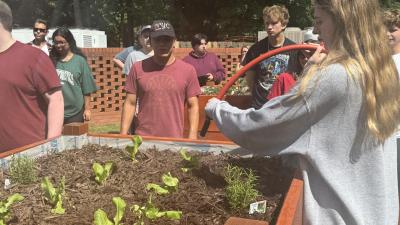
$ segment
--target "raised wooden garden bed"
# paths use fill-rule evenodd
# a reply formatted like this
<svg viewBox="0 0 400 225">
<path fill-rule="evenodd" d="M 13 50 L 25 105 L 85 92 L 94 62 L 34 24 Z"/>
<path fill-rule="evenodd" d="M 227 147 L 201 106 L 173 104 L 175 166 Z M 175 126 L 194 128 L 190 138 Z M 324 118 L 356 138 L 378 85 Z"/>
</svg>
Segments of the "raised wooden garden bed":
<svg viewBox="0 0 400 225">
<path fill-rule="evenodd" d="M 247 95 L 238 96 L 240 95 L 236 96 L 226 96 L 225 100 L 231 104 L 232 105 L 237 107 L 241 109 L 246 109 L 251 107 L 251 96 L 245 96 Z M 214 122 L 212 121 L 211 120 L 210 126 L 206 135 L 207 136 L 200 138 L 203 140 L 212 140 L 229 141 L 229 139 L 222 134 L 216 126 Z M 198 99 L 199 103 L 199 127 L 198 125 L 199 132 L 202 128 L 203 124 L 206 117 L 204 109 L 209 99 L 210 99 L 217 96 L 215 95 L 200 95 Z M 188 119 L 187 110 L 185 110 L 185 116 L 186 120 L 184 125 L 185 135 L 188 133 L 189 128 L 189 124 Z"/>
<path fill-rule="evenodd" d="M 179 188 L 168 196 L 160 196 L 154 197 L 153 203 L 163 210 L 182 210 L 182 218 L 178 221 L 172 221 L 164 219 L 154 221 L 146 224 L 223 224 L 228 220 L 227 224 L 241 224 L 240 220 L 235 219 L 227 220 L 231 216 L 244 217 L 266 221 L 279 225 L 301 224 L 302 188 L 302 181 L 295 176 L 292 171 L 282 166 L 279 159 L 253 158 L 239 158 L 229 153 L 235 152 L 243 155 L 247 152 L 228 142 L 208 141 L 190 141 L 182 139 L 150 138 L 145 138 L 139 154 L 137 163 L 132 163 L 125 151 L 117 150 L 125 147 L 130 141 L 128 136 L 112 135 L 90 136 L 64 136 L 49 142 L 43 143 L 37 146 L 32 145 L 0 154 L 0 163 L 4 169 L 13 154 L 26 155 L 37 157 L 38 177 L 38 182 L 31 185 L 16 185 L 7 190 L 0 189 L 1 200 L 13 193 L 20 193 L 26 198 L 22 201 L 13 206 L 13 217 L 9 224 L 93 224 L 93 215 L 95 210 L 101 208 L 105 210 L 111 219 L 115 216 L 115 208 L 110 199 L 117 196 L 121 197 L 127 202 L 127 209 L 123 220 L 124 224 L 133 224 L 135 218 L 128 208 L 134 204 L 143 205 L 148 198 L 149 193 L 145 189 L 147 182 L 160 183 L 162 174 L 169 172 L 179 179 Z M 253 169 L 260 176 L 258 188 L 262 195 L 257 200 L 268 200 L 267 207 L 267 213 L 250 217 L 244 212 L 234 212 L 230 211 L 224 196 L 224 189 L 223 168 L 227 163 Z M 65 215 L 56 215 L 49 213 L 52 207 L 43 200 L 40 182 L 46 175 L 57 185 L 62 176 L 65 176 L 65 185 L 66 195 L 63 203 L 66 211 Z M 93 173 L 90 168 L 94 162 L 104 163 L 111 160 L 116 164 L 116 170 L 103 185 L 98 185 L 94 180 Z M 201 164 L 199 168 L 185 173 L 181 169 L 183 160 L 177 152 L 181 147 L 191 151 L 190 155 L 200 155 Z M 2 183 L 8 177 L 6 173 L 1 179 Z M 63 149 L 72 149 L 67 151 Z"/>
</svg>

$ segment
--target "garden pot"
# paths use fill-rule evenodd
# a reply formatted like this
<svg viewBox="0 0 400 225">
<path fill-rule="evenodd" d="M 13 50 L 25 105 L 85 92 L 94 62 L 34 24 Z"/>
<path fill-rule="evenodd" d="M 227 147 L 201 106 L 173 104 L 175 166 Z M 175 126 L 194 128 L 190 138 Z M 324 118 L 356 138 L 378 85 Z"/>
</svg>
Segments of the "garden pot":
<svg viewBox="0 0 400 225">
<path fill-rule="evenodd" d="M 26 146 L 0 153 L 0 166 L 5 167 L 13 155 L 18 154 L 28 155 L 32 157 L 37 157 L 51 153 L 69 149 L 80 148 L 85 144 L 91 143 L 110 146 L 114 147 L 123 148 L 130 142 L 130 136 L 113 134 L 93 135 L 85 135 L 75 136 L 62 136 L 49 141 L 43 141 Z M 239 147 L 230 142 L 199 140 L 178 139 L 172 138 L 148 137 L 143 137 L 144 140 L 143 145 L 149 148 L 156 146 L 161 150 L 166 149 L 173 149 L 188 148 L 204 152 L 212 152 L 216 154 L 223 152 L 239 151 Z M 302 217 L 302 203 L 303 183 L 298 173 L 294 174 L 290 185 L 286 194 L 279 214 L 276 220 L 276 225 L 301 225 Z M 240 218 L 231 218 L 226 221 L 226 225 L 241 224 L 261 224 L 266 224 L 265 221 L 258 221 L 244 220 Z"/>
</svg>

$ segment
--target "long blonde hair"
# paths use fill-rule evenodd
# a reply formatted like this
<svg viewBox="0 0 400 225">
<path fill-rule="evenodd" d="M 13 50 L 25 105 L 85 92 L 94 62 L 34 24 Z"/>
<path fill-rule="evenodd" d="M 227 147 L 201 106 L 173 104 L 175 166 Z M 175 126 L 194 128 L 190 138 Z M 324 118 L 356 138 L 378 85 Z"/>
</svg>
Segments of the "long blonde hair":
<svg viewBox="0 0 400 225">
<path fill-rule="evenodd" d="M 330 47 L 328 56 L 318 65 L 314 65 L 306 72 L 300 84 L 298 95 L 302 95 L 305 91 L 308 83 L 318 69 L 322 68 L 334 63 L 339 63 L 344 66 L 348 74 L 360 84 L 362 89 L 367 118 L 366 125 L 370 133 L 381 143 L 396 131 L 400 122 L 400 85 L 397 71 L 391 56 L 391 50 L 389 46 L 384 23 L 382 17 L 379 4 L 377 0 L 314 0 L 314 4 L 324 10 L 334 18 L 336 28 L 333 35 L 333 42 Z"/>
</svg>

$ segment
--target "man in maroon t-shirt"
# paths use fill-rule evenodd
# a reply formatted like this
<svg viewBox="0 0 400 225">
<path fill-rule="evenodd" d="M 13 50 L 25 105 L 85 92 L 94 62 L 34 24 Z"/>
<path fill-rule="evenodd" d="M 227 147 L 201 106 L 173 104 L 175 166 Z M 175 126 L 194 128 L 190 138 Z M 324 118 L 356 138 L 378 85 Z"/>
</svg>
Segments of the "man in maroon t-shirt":
<svg viewBox="0 0 400 225">
<path fill-rule="evenodd" d="M 183 138 L 184 113 L 184 106 L 186 102 L 188 106 L 190 128 L 188 137 L 192 139 L 197 139 L 197 133 L 199 116 L 198 107 L 198 96 L 201 92 L 194 67 L 174 57 L 173 52 L 173 47 L 176 39 L 174 30 L 172 26 L 168 21 L 159 20 L 153 22 L 150 35 L 151 40 L 151 44 L 154 50 L 154 56 L 136 63 L 133 65 L 127 78 L 125 89 L 127 94 L 122 113 L 121 130 L 120 134 L 127 134 L 135 112 L 137 98 L 139 99 L 137 119 L 135 133 L 141 135 Z"/>
<path fill-rule="evenodd" d="M 11 35 L 12 23 L 12 16 L 11 11 L 7 4 L 0 0 L 0 104 L 2 108 L 0 111 L 0 153 L 15 148 L 49 138 L 55 137 L 61 134 L 63 121 L 63 99 L 61 89 L 61 85 L 54 67 L 47 55 L 39 49 L 26 45 L 14 40 Z"/>
</svg>

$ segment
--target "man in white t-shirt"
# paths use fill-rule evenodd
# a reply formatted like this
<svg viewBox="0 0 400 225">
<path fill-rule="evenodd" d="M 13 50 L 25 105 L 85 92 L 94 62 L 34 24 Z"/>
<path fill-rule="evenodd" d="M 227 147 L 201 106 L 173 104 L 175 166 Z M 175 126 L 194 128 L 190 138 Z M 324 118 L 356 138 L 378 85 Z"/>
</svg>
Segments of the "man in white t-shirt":
<svg viewBox="0 0 400 225">
<path fill-rule="evenodd" d="M 141 48 L 138 50 L 134 50 L 130 53 L 129 54 L 125 62 L 123 70 L 123 74 L 128 75 L 133 64 L 139 61 L 141 61 L 148 58 L 154 54 L 150 42 L 150 35 L 151 25 L 145 25 L 140 28 L 138 35 L 138 41 L 139 43 Z"/>
<path fill-rule="evenodd" d="M 33 31 L 34 36 L 34 40 L 33 40 L 30 42 L 28 44 L 40 49 L 48 55 L 51 49 L 51 44 L 46 41 L 46 37 L 48 33 L 48 22 L 42 19 L 37 19 L 34 24 Z"/>
<path fill-rule="evenodd" d="M 400 10 L 398 9 L 389 9 L 384 12 L 384 21 L 387 28 L 388 29 L 387 34 L 391 48 L 392 48 L 393 56 L 392 56 L 395 63 L 400 77 Z M 400 187 L 400 158 L 400 154 L 397 155 L 398 173 L 398 186 Z M 398 138 L 397 139 L 397 149 L 399 152 L 400 148 L 400 139 Z M 400 189 L 399 187 L 399 197 L 400 195 Z M 399 136 L 400 133 L 398 133 L 398 137 Z M 400 221 L 399 219 L 399 223 L 400 225 Z"/>
<path fill-rule="evenodd" d="M 392 48 L 393 54 L 393 58 L 395 62 L 398 71 L 400 71 L 400 10 L 398 9 L 389 9 L 391 10 L 386 10 L 384 13 L 385 24 L 388 30 L 387 34 L 389 39 L 389 42 Z"/>
</svg>

